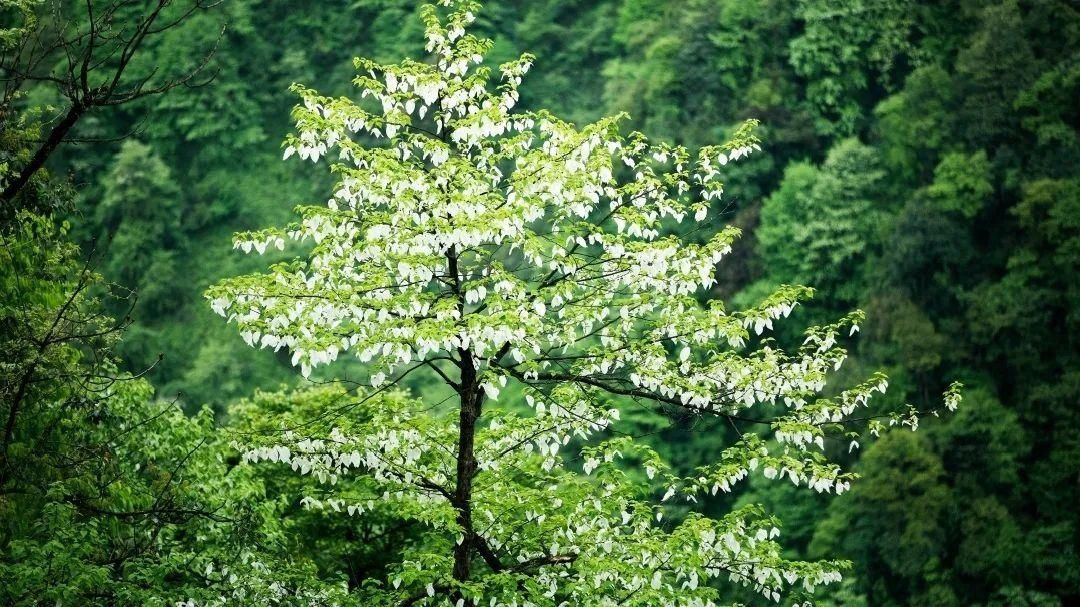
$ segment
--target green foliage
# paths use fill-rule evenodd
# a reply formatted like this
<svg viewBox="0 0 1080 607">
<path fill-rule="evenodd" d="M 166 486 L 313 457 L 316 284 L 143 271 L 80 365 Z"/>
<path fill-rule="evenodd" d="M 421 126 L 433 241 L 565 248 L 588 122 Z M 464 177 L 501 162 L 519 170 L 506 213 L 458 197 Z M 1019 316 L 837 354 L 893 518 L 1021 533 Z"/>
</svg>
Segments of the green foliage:
<svg viewBox="0 0 1080 607">
<path fill-rule="evenodd" d="M 397 560 L 418 537 L 401 521 L 405 518 L 399 502 L 385 500 L 371 479 L 364 477 L 347 477 L 339 480 L 338 491 L 333 491 L 310 476 L 297 475 L 285 461 L 278 466 L 245 467 L 245 472 L 254 476 L 265 490 L 262 499 L 278 505 L 280 514 L 280 533 L 290 541 L 289 549 L 295 554 L 302 554 L 310 558 L 322 578 L 346 577 L 350 588 L 360 587 L 366 580 L 386 575 L 388 564 Z M 235 402 L 228 411 L 227 436 L 246 445 L 273 445 L 281 428 L 306 428 L 309 434 L 324 433 L 336 423 L 358 424 L 372 421 L 363 419 L 363 409 L 343 386 L 334 384 L 292 391 L 257 392 L 250 398 Z M 346 517 L 329 517 L 319 508 L 336 494 L 346 498 L 353 504 Z M 326 412 L 335 410 L 349 411 L 351 415 L 346 419 L 329 417 Z M 387 397 L 404 403 L 404 394 L 391 394 Z"/>
<path fill-rule="evenodd" d="M 121 284 L 141 292 L 136 312 L 152 317 L 168 314 L 180 302 L 165 287 L 177 281 L 176 257 L 184 245 L 180 193 L 167 167 L 150 147 L 130 139 L 123 144 L 108 175 L 101 202 L 96 208 L 95 224 L 100 225 L 104 232 L 98 240 L 107 251 L 107 260 L 100 270 Z M 140 288 L 144 285 L 148 286 L 149 294 Z"/>
<path fill-rule="evenodd" d="M 943 522 L 951 501 L 951 490 L 944 481 L 945 472 L 942 462 L 929 448 L 929 442 L 918 434 L 890 433 L 864 453 L 856 469 L 863 479 L 854 485 L 851 493 L 830 505 L 828 518 L 819 527 L 809 548 L 812 554 L 842 552 L 857 561 L 865 575 L 864 588 L 870 604 L 885 604 L 890 596 L 910 597 L 914 594 L 939 591 L 942 581 L 936 571 L 940 566 L 947 539 Z"/>
<path fill-rule="evenodd" d="M 1015 136 L 1019 121 L 1013 106 L 1017 93 L 1027 87 L 1034 79 L 1033 67 L 1037 62 L 1018 3 L 1014 0 L 1009 0 L 996 4 L 991 4 L 982 9 L 980 26 L 956 58 L 957 87 L 962 100 L 957 114 L 963 124 L 961 135 L 974 147 L 1000 145 L 1006 138 Z"/>
<path fill-rule="evenodd" d="M 973 219 L 986 205 L 987 200 L 994 190 L 991 180 L 991 167 L 985 153 L 981 150 L 971 155 L 952 153 L 944 155 L 935 170 L 933 183 L 926 188 L 932 210 L 957 213 L 966 219 Z"/>
<path fill-rule="evenodd" d="M 1076 510 L 1080 442 L 1074 436 L 1079 398 L 1077 263 L 1080 258 L 1080 138 L 1078 132 L 1080 18 L 1073 2 L 1003 0 L 791 2 L 776 0 L 501 0 L 489 2 L 476 26 L 494 40 L 493 66 L 530 49 L 542 57 L 522 95 L 523 108 L 548 107 L 582 125 L 610 112 L 629 111 L 633 125 L 656 139 L 697 146 L 726 137 L 745 118 L 759 118 L 766 151 L 754 162 L 726 168 L 727 195 L 709 210 L 744 230 L 710 295 L 754 305 L 779 284 L 805 281 L 817 287 L 812 319 L 858 305 L 869 313 L 851 365 L 858 370 L 887 368 L 892 378 L 889 406 L 929 404 L 950 377 L 972 378 L 971 410 L 921 436 L 895 439 L 904 463 L 941 470 L 915 494 L 877 486 L 896 481 L 883 464 L 861 466 L 866 493 L 844 496 L 823 523 L 821 503 L 794 501 L 784 484 L 753 482 L 748 493 L 702 506 L 711 514 L 726 512 L 732 503 L 764 503 L 786 520 L 791 558 L 805 558 L 811 537 L 853 560 L 855 568 L 825 605 L 1060 605 L 1080 598 Z M 304 81 L 333 97 L 349 92 L 355 53 L 389 61 L 422 53 L 417 3 L 406 0 L 334 0 L 304 5 L 231 0 L 149 44 L 135 71 L 190 69 L 227 26 L 209 66 L 214 82 L 87 117 L 71 135 L 84 143 L 60 148 L 49 169 L 36 175 L 19 208 L 0 207 L 6 238 L 42 246 L 4 249 L 5 323 L 29 306 L 57 305 L 65 295 L 58 275 L 78 275 L 63 240 L 41 216 L 64 215 L 85 251 L 95 238 L 105 280 L 140 293 L 133 324 L 114 348 L 124 356 L 123 369 L 141 371 L 163 351 L 167 357 L 148 374 L 161 396 L 182 392 L 189 413 L 210 402 L 219 418 L 243 425 L 271 400 L 309 411 L 309 395 L 260 395 L 231 410 L 229 401 L 290 380 L 286 359 L 251 351 L 206 310 L 200 294 L 222 277 L 252 272 L 261 265 L 228 255 L 230 233 L 288 221 L 293 204 L 323 201 L 331 178 L 277 162 L 278 143 L 288 127 L 289 84 Z M 343 522 L 305 511 L 287 497 L 301 492 L 294 475 L 259 472 L 288 526 L 296 524 L 292 550 L 313 555 L 321 578 L 359 584 L 363 575 L 386 573 L 377 552 L 399 555 L 386 541 L 412 542 L 355 516 Z M 57 92 L 42 82 L 0 107 L 0 185 L 47 133 Z M 715 426 L 680 417 L 676 425 L 646 439 L 682 475 L 722 451 Z M 33 20 L 49 19 L 41 1 L 0 0 L 0 44 L 6 52 Z M 879 546 L 877 529 L 903 539 L 890 518 L 908 498 L 938 519 L 922 525 L 909 546 Z M 26 324 L 5 324 L 5 391 L 32 354 Z M 626 413 L 635 434 L 649 434 L 658 413 Z M 105 309 L 122 319 L 131 300 L 101 294 Z M 51 373 L 85 359 L 68 353 L 42 361 Z M 409 384 L 418 396 L 444 398 L 428 378 Z M 893 569 L 881 554 L 904 548 L 913 562 Z M 76 205 L 51 175 L 70 175 L 80 194 Z M 944 515 L 924 495 L 945 494 Z M 924 537 L 945 537 L 936 550 L 926 549 Z M 108 143 L 135 130 L 137 143 Z M 839 540 L 857 522 L 856 539 Z M 37 329 L 49 308 L 38 307 Z M 699 230 L 683 236 L 699 243 Z"/>
<path fill-rule="evenodd" d="M 948 72 L 936 63 L 918 67 L 908 75 L 903 88 L 881 101 L 874 110 L 876 119 L 873 127 L 888 170 L 894 181 L 906 186 L 924 181 L 934 168 L 933 161 L 951 139 L 956 101 L 957 91 Z"/>
<path fill-rule="evenodd" d="M 57 228 L 50 219 L 23 211 L 3 226 L 0 271 L 2 341 L 0 419 L 4 420 L 0 459 L 0 601 L 6 605 L 72 604 L 85 605 L 174 605 L 194 597 L 246 605 L 286 604 L 328 600 L 341 588 L 316 582 L 303 558 L 293 558 L 286 549 L 277 503 L 266 501 L 264 485 L 246 470 L 231 471 L 231 452 L 216 429 L 208 408 L 189 418 L 174 402 L 154 401 L 149 383 L 116 370 L 111 352 L 122 328 L 101 312 L 99 278 L 88 269 L 77 248 L 66 240 L 66 227 Z"/>
<path fill-rule="evenodd" d="M 867 101 L 872 98 L 872 88 L 893 85 L 896 73 L 918 58 L 918 51 L 911 41 L 916 29 L 916 3 L 909 0 L 845 0 L 841 2 L 823 0 L 800 3 L 795 15 L 806 23 L 802 34 L 790 41 L 790 60 L 798 75 L 807 80 L 806 96 L 817 116 L 817 128 L 826 134 L 851 135 L 863 128 Z"/>
<path fill-rule="evenodd" d="M 782 283 L 812 284 L 829 291 L 836 302 L 851 303 L 857 301 L 859 284 L 865 284 L 865 262 L 872 257 L 876 236 L 884 216 L 882 205 L 873 199 L 879 196 L 884 175 L 877 151 L 851 138 L 840 142 L 833 148 L 820 168 L 804 163 L 789 165 L 778 189 L 762 206 L 760 226 L 757 231 L 759 251 L 772 279 Z"/>
</svg>

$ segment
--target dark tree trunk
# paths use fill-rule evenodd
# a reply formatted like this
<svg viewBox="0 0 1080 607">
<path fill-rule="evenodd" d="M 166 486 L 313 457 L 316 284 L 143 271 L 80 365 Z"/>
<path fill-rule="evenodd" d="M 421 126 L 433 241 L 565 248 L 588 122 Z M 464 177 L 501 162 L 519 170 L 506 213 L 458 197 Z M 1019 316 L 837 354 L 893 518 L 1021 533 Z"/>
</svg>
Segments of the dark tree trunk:
<svg viewBox="0 0 1080 607">
<path fill-rule="evenodd" d="M 455 580 L 466 581 L 470 578 L 471 558 L 474 540 L 472 536 L 472 483 L 477 467 L 474 447 L 476 423 L 481 411 L 482 390 L 478 388 L 476 380 L 476 370 L 473 364 L 471 351 L 459 350 L 461 365 L 459 432 L 457 460 L 457 476 L 454 497 L 454 505 L 458 512 L 457 521 L 463 531 L 463 540 L 455 547 L 453 575 Z"/>
<path fill-rule="evenodd" d="M 0 201 L 11 202 L 15 197 L 27 184 L 36 172 L 42 168 L 47 160 L 82 116 L 86 108 L 80 103 L 74 103 L 62 119 L 50 131 L 48 137 L 26 165 L 20 170 L 18 174 L 4 189 L 0 197 Z"/>
</svg>

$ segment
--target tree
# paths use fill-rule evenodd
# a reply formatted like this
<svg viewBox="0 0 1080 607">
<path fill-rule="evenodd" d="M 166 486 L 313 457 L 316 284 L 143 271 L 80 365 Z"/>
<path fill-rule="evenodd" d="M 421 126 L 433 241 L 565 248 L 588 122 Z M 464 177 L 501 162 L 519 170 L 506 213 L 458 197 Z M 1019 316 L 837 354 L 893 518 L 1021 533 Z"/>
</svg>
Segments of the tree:
<svg viewBox="0 0 1080 607">
<path fill-rule="evenodd" d="M 664 522 L 675 496 L 691 505 L 731 488 L 752 473 L 783 478 L 817 492 L 844 492 L 852 478 L 824 455 L 825 437 L 854 437 L 849 416 L 887 386 L 880 374 L 826 398 L 825 379 L 847 357 L 839 333 L 857 330 L 860 312 L 806 331 L 804 346 L 787 353 L 762 334 L 813 294 L 805 287 L 783 286 L 750 309 L 728 313 L 720 301 L 701 301 L 718 261 L 730 250 L 738 230 L 723 228 L 697 245 L 670 234 L 681 224 L 709 230 L 710 203 L 721 195 L 720 168 L 758 148 L 751 121 L 726 144 L 690 151 L 619 132 L 620 114 L 579 128 L 545 111 L 512 111 L 533 58 L 528 53 L 499 67 L 502 83 L 492 90 L 484 57 L 492 43 L 466 32 L 479 7 L 474 2 L 450 0 L 422 11 L 430 60 L 384 65 L 357 58 L 359 103 L 295 86 L 303 101 L 294 111 L 298 133 L 286 139 L 285 158 L 330 159 L 339 182 L 327 205 L 298 207 L 301 220 L 286 227 L 238 234 L 234 245 L 248 253 L 313 240 L 306 257 L 272 266 L 269 272 L 224 280 L 206 293 L 214 310 L 236 323 L 249 345 L 288 350 L 305 377 L 348 352 L 367 364 L 368 374 L 348 398 L 301 421 L 269 421 L 272 432 L 246 438 L 246 460 L 282 462 L 323 482 L 321 491 L 304 497 L 309 506 L 360 514 L 377 501 L 390 504 L 419 531 L 384 579 L 367 579 L 360 590 L 363 604 L 710 605 L 723 598 L 723 583 L 748 586 L 775 600 L 839 580 L 845 562 L 796 562 L 781 557 L 776 520 L 752 504 L 714 519 L 692 511 L 680 520 Z M 742 429 L 718 459 L 681 478 L 646 444 L 620 431 L 620 409 L 637 407 L 722 419 Z M 434 373 L 447 387 L 448 398 L 402 398 L 393 388 L 412 373 Z M 338 490 L 338 481 L 356 472 L 375 480 L 375 491 Z M 884 414 L 891 424 L 917 425 L 917 410 Z M 942 407 L 955 408 L 960 396 L 954 384 Z M 873 418 L 868 427 L 877 433 L 885 423 Z M 571 440 L 579 454 L 561 456 Z M 768 441 L 755 428 L 773 430 Z"/>
<path fill-rule="evenodd" d="M 175 295 L 169 291 L 176 289 L 174 256 L 183 245 L 182 233 L 176 229 L 181 223 L 182 212 L 179 189 L 171 177 L 168 167 L 155 155 L 150 147 L 134 140 L 127 140 L 122 146 L 116 157 L 100 202 L 95 210 L 95 223 L 105 231 L 100 241 L 108 253 L 103 273 L 126 287 L 140 291 L 139 308 L 159 314 L 175 304 Z"/>
<path fill-rule="evenodd" d="M 179 25 L 196 12 L 216 6 L 220 1 L 194 0 L 180 6 L 171 0 L 152 0 L 136 3 L 119 0 L 87 0 L 70 4 L 59 0 L 13 0 L 0 5 L 0 14 L 10 14 L 17 18 L 17 26 L 0 30 L 0 82 L 4 83 L 0 97 L 0 121 L 16 123 L 17 100 L 36 84 L 53 85 L 66 106 L 50 121 L 48 134 L 25 152 L 18 168 L 0 165 L 5 171 L 0 177 L 0 201 L 7 207 L 32 179 L 80 120 L 94 109 L 126 104 L 145 97 L 162 94 L 177 87 L 198 85 L 212 49 L 195 68 L 180 74 L 161 76 L 155 66 L 138 72 L 128 69 L 145 42 Z"/>
<path fill-rule="evenodd" d="M 345 578 L 320 581 L 311 562 L 290 552 L 282 518 L 286 502 L 269 500 L 261 477 L 235 465 L 239 461 L 207 407 L 190 417 L 173 401 L 152 399 L 153 389 L 140 375 L 120 371 L 116 353 L 134 301 L 128 300 L 117 321 L 104 310 L 112 292 L 96 271 L 97 250 L 82 251 L 71 241 L 69 224 L 34 211 L 72 208 L 71 189 L 43 172 L 0 215 L 0 601 L 4 605 L 167 606 L 191 600 L 222 605 L 341 604 Z M 134 142 L 116 174 L 131 179 L 130 188 L 163 195 L 173 191 L 162 165 L 149 162 L 149 176 L 133 166 L 154 158 Z M 36 141 L 36 124 L 22 120 L 0 127 L 0 159 L 28 158 Z M 105 215 L 126 202 L 125 192 L 113 192 Z"/>
<path fill-rule="evenodd" d="M 935 586 L 939 595 L 951 593 L 947 585 L 941 584 L 941 561 L 948 546 L 942 521 L 950 503 L 950 489 L 944 481 L 945 470 L 939 458 L 932 452 L 925 436 L 891 433 L 865 451 L 857 469 L 867 477 L 848 494 L 830 504 L 830 514 L 818 528 L 810 547 L 811 553 L 837 550 L 835 543 L 847 543 L 846 553 L 856 555 L 867 574 L 863 582 L 871 604 L 887 604 L 890 596 L 900 596 L 910 600 L 920 592 L 932 592 Z M 954 604 L 954 600 L 939 600 L 914 603 L 947 605 Z"/>
<path fill-rule="evenodd" d="M 281 520 L 283 503 L 265 500 L 266 489 L 258 475 L 235 467 L 236 458 L 207 408 L 190 418 L 173 402 L 152 400 L 153 388 L 143 379 L 117 371 L 112 349 L 125 326 L 101 313 L 99 278 L 51 220 L 23 211 L 0 229 L 0 329 L 0 554 L 0 603 L 7 605 L 73 604 L 92 606 L 173 605 L 194 597 L 205 603 L 244 605 L 337 603 L 343 584 L 319 583 L 307 562 L 286 552 Z"/>
<path fill-rule="evenodd" d="M 826 133 L 844 135 L 856 134 L 862 126 L 867 98 L 873 98 L 874 87 L 887 87 L 905 64 L 918 59 L 916 50 L 910 40 L 918 29 L 920 13 L 927 10 L 907 0 L 845 0 L 841 2 L 810 1 L 800 4 L 795 13 L 805 22 L 804 32 L 789 43 L 791 64 L 799 75 L 807 79 L 806 96 L 817 114 L 819 130 Z"/>
<path fill-rule="evenodd" d="M 813 284 L 824 291 L 829 302 L 841 302 L 846 305 L 856 301 L 867 282 L 865 277 L 868 258 L 872 255 L 879 226 L 886 216 L 880 203 L 876 201 L 885 175 L 877 151 L 853 139 L 845 139 L 833 148 L 820 168 L 804 163 L 789 164 L 779 187 L 764 203 L 761 212 L 761 223 L 757 233 L 759 251 L 774 283 Z"/>
</svg>

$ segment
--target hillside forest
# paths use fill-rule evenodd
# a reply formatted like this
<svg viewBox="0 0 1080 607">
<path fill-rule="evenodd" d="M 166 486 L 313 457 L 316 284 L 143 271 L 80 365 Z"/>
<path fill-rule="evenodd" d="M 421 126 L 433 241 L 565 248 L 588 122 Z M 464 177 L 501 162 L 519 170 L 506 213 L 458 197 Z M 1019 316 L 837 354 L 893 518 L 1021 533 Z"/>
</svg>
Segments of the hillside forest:
<svg viewBox="0 0 1080 607">
<path fill-rule="evenodd" d="M 217 0 L 0 0 L 0 290 L 0 605 L 465 605 L 490 596 L 521 596 L 521 605 L 775 605 L 772 595 L 743 577 L 702 582 L 706 598 L 696 604 L 697 577 L 667 580 L 621 570 L 620 560 L 562 558 L 559 546 L 510 566 L 474 535 L 465 513 L 402 498 L 378 466 L 333 481 L 284 464 L 266 434 L 289 427 L 395 436 L 396 411 L 437 411 L 466 381 L 468 361 L 447 359 L 463 373 L 454 383 L 438 366 L 402 379 L 372 410 L 350 406 L 332 428 L 326 414 L 380 384 L 354 355 L 301 374 L 293 348 L 253 348 L 213 308 L 222 290 L 263 288 L 233 277 L 298 272 L 295 259 L 322 252 L 319 242 L 244 256 L 233 235 L 296 221 L 296 205 L 326 205 L 342 176 L 289 156 L 312 103 L 340 109 L 389 64 L 422 74 L 432 48 L 431 20 L 469 9 L 468 34 L 492 69 L 531 55 L 515 111 L 558 116 L 570 134 L 625 111 L 621 132 L 637 131 L 677 158 L 730 140 L 759 150 L 719 168 L 724 194 L 708 199 L 709 229 L 739 231 L 695 304 L 749 310 L 801 284 L 796 311 L 751 345 L 799 351 L 807 328 L 853 318 L 858 334 L 842 331 L 846 359 L 823 394 L 886 375 L 888 388 L 871 410 L 923 412 L 916 422 L 841 428 L 816 453 L 854 474 L 842 496 L 753 473 L 729 491 L 664 506 L 673 533 L 741 512 L 781 528 L 782 550 L 771 557 L 809 580 L 819 564 L 838 558 L 843 580 L 782 599 L 836 607 L 1062 607 L 1080 602 L 1080 18 L 1080 3 L 1064 0 L 496 0 L 426 8 L 415 0 Z M 579 478 L 619 478 L 643 486 L 653 479 L 652 457 L 672 479 L 689 479 L 751 439 L 771 449 L 785 441 L 781 405 L 759 405 L 782 421 L 768 425 L 640 404 L 630 390 L 602 402 L 620 412 L 623 434 L 602 424 L 564 441 L 565 462 L 516 461 L 522 472 L 563 487 L 567 504 L 593 500 Z M 643 593 L 588 602 L 576 586 L 555 587 L 559 570 L 638 580 Z M 622 466 L 590 473 L 593 444 L 634 435 Z M 507 420 L 526 419 L 529 374 L 509 370 Z M 664 225 L 692 251 L 712 244 L 694 222 Z M 937 406 L 954 381 L 963 384 L 961 405 L 952 413 Z M 458 429 L 454 418 L 421 418 L 434 437 Z M 609 487 L 610 499 L 665 501 L 660 484 L 631 499 Z M 539 486 L 517 478 L 519 494 L 549 505 Z M 661 350 L 690 366 L 713 354 Z M 441 525 L 461 532 L 459 543 L 431 537 Z M 444 585 L 424 572 L 452 568 L 454 582 Z M 342 514 L 331 490 L 358 500 Z M 391 579 L 418 593 L 392 599 Z M 624 166 L 614 179 L 645 179 Z"/>
</svg>

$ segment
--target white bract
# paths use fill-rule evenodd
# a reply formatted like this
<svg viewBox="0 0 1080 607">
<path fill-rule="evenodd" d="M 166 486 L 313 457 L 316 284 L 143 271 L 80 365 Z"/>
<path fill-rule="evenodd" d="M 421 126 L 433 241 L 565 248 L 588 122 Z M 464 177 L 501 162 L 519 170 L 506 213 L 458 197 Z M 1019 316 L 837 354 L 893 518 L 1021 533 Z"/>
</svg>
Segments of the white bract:
<svg viewBox="0 0 1080 607">
<path fill-rule="evenodd" d="M 722 195 L 718 169 L 759 149 L 750 121 L 725 144 L 691 151 L 620 132 L 621 115 L 578 128 L 546 112 L 515 111 L 519 85 L 534 60 L 528 54 L 499 67 L 497 78 L 482 62 L 492 43 L 467 33 L 478 6 L 464 0 L 424 9 L 429 61 L 388 65 L 357 59 L 359 100 L 325 97 L 297 85 L 303 103 L 294 112 L 298 133 L 287 140 L 284 156 L 329 163 L 339 181 L 326 205 L 299 208 L 300 221 L 286 228 L 239 234 L 235 246 L 247 252 L 309 241 L 306 258 L 263 274 L 226 280 L 208 293 L 215 311 L 237 324 L 249 345 L 289 350 L 304 376 L 347 353 L 368 364 L 371 390 L 318 437 L 291 431 L 247 448 L 247 459 L 284 463 L 327 484 L 326 495 L 305 497 L 306 505 L 358 516 L 376 501 L 391 501 L 426 530 L 384 583 L 363 588 L 365 605 L 716 605 L 731 581 L 772 598 L 840 580 L 841 562 L 797 563 L 781 558 L 777 522 L 757 508 L 742 508 L 716 520 L 692 513 L 674 522 L 663 516 L 668 504 L 702 501 L 758 472 L 821 492 L 843 492 L 851 479 L 824 456 L 824 439 L 886 386 L 881 375 L 830 398 L 820 397 L 828 375 L 847 357 L 838 340 L 861 321 L 860 312 L 807 331 L 804 346 L 788 353 L 760 337 L 813 293 L 806 287 L 784 286 L 751 309 L 734 312 L 702 297 L 715 282 L 715 269 L 739 233 L 734 227 L 712 230 L 711 203 Z M 680 478 L 651 450 L 619 432 L 619 402 L 728 418 L 746 430 L 716 461 Z M 433 373 L 457 393 L 453 411 L 386 391 L 412 371 Z M 383 494 L 357 495 L 333 487 L 349 474 L 369 475 Z M 584 475 L 569 468 L 563 455 L 572 440 L 580 452 Z M 694 244 L 675 235 L 690 229 L 710 237 Z M 644 467 L 648 479 L 624 471 L 629 464 Z M 520 398 L 533 414 L 511 413 Z M 894 420 L 913 425 L 908 411 Z"/>
</svg>

